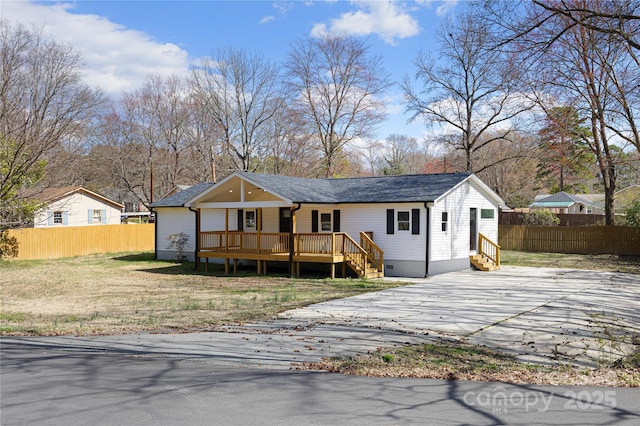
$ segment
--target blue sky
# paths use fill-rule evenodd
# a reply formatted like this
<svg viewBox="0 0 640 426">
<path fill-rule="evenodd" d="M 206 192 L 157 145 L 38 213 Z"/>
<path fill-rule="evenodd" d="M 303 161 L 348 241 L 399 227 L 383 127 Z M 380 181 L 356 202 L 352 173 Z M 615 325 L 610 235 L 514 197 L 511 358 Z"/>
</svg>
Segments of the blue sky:
<svg viewBox="0 0 640 426">
<path fill-rule="evenodd" d="M 293 41 L 323 32 L 351 34 L 366 37 L 373 53 L 382 56 L 386 68 L 397 81 L 406 73 L 413 74 L 415 69 L 412 63 L 419 51 L 435 50 L 434 33 L 443 20 L 465 7 L 465 3 L 450 0 L 384 1 L 232 1 L 209 0 L 191 1 L 52 1 L 0 0 L 0 14 L 3 19 L 41 26 L 57 40 L 70 43 L 80 51 L 87 66 L 85 78 L 89 84 L 98 86 L 112 96 L 137 89 L 149 73 L 166 76 L 186 73 L 191 63 L 221 47 L 238 47 L 249 51 L 257 50 L 274 62 L 283 62 Z M 391 132 L 420 137 L 427 129 L 420 123 L 408 124 L 398 88 L 388 93 L 388 119 L 379 129 L 377 139 L 384 140 Z"/>
</svg>

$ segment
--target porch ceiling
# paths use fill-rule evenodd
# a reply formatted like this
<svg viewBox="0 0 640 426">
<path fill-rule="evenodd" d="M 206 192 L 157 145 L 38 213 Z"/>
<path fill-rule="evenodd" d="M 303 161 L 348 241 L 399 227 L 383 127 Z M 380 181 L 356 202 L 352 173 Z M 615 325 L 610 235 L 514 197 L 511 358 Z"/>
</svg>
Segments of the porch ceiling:
<svg viewBox="0 0 640 426">
<path fill-rule="evenodd" d="M 213 203 L 223 203 L 227 204 L 232 203 L 267 203 L 271 204 L 276 203 L 280 204 L 283 203 L 290 204 L 285 200 L 276 196 L 268 191 L 242 179 L 237 178 L 228 180 L 219 184 L 211 191 L 192 204 L 195 205 L 207 205 Z"/>
</svg>

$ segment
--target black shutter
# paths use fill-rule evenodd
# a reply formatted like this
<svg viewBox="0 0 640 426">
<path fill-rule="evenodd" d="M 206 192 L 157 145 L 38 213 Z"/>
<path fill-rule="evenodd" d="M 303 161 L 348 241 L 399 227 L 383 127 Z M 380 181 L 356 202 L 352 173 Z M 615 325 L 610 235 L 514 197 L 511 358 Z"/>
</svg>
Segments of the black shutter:
<svg viewBox="0 0 640 426">
<path fill-rule="evenodd" d="M 387 209 L 387 234 L 394 234 L 395 227 L 394 224 L 394 209 Z"/>
<path fill-rule="evenodd" d="M 333 210 L 333 232 L 340 232 L 340 210 Z"/>
<path fill-rule="evenodd" d="M 318 210 L 312 210 L 311 213 L 311 222 L 312 220 L 311 227 L 312 229 L 310 230 L 314 233 L 317 233 L 318 231 Z"/>
<path fill-rule="evenodd" d="M 244 227 L 244 213 L 243 209 L 238 209 L 237 212 L 237 230 L 239 231 L 243 231 Z"/>
<path fill-rule="evenodd" d="M 418 209 L 412 209 L 411 234 L 418 235 L 420 234 L 420 210 Z"/>
</svg>

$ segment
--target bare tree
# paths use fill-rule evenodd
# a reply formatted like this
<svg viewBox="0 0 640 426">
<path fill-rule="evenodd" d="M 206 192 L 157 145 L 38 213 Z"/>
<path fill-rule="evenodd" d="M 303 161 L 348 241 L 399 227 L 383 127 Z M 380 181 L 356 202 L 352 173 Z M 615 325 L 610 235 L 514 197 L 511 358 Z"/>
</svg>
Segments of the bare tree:
<svg viewBox="0 0 640 426">
<path fill-rule="evenodd" d="M 34 185 L 43 175 L 43 168 L 50 154 L 65 144 L 69 146 L 85 135 L 84 130 L 92 121 L 96 110 L 103 100 L 101 93 L 83 84 L 80 73 L 82 65 L 79 53 L 70 47 L 46 38 L 40 29 L 28 29 L 22 25 L 13 26 L 6 21 L 0 21 L 0 76 L 0 136 L 2 164 L 0 168 L 0 198 L 3 220 L 6 212 L 20 208 L 21 201 L 23 196 L 21 190 Z"/>
<path fill-rule="evenodd" d="M 412 173 L 410 162 L 413 158 L 418 146 L 417 140 L 415 138 L 397 134 L 392 134 L 387 137 L 386 142 L 386 151 L 382 154 L 385 162 L 384 171 L 384 175 L 391 175 Z"/>
<path fill-rule="evenodd" d="M 205 59 L 192 71 L 190 83 L 192 93 L 210 116 L 222 133 L 226 151 L 231 154 L 237 169 L 248 171 L 256 167 L 255 155 L 264 154 L 269 143 L 269 133 L 267 129 L 277 110 L 283 106 L 283 99 L 280 95 L 280 85 L 279 68 L 257 53 L 250 54 L 241 50 L 229 48 L 218 50 L 211 58 Z"/>
<path fill-rule="evenodd" d="M 385 117 L 381 96 L 390 85 L 389 76 L 383 68 L 381 57 L 370 55 L 368 45 L 360 39 L 351 37 L 325 36 L 320 38 L 311 38 L 299 41 L 292 46 L 286 66 L 287 72 L 287 83 L 294 105 L 306 124 L 308 133 L 313 135 L 317 146 L 324 156 L 325 177 L 333 176 L 337 168 L 337 157 L 343 155 L 345 146 L 355 140 L 366 138 Z"/>
<path fill-rule="evenodd" d="M 592 36 L 607 40 L 606 44 L 616 49 L 615 63 L 604 63 L 606 54 L 600 46 L 594 53 L 600 55 L 599 60 L 610 81 L 606 88 L 610 98 L 608 112 L 615 116 L 614 124 L 609 125 L 608 131 L 616 133 L 618 137 L 631 144 L 640 152 L 640 139 L 638 119 L 640 112 L 640 0 L 601 1 L 597 0 L 535 0 L 531 2 L 485 2 L 482 7 L 475 10 L 482 19 L 491 22 L 502 30 L 497 45 L 500 49 L 508 51 L 515 56 L 526 56 L 526 61 L 519 63 L 523 69 L 532 68 L 535 73 L 537 63 L 547 63 L 552 50 L 565 45 L 567 36 L 581 32 L 588 32 Z"/>
<path fill-rule="evenodd" d="M 417 68 L 416 79 L 422 86 L 416 89 L 413 80 L 407 75 L 402 83 L 407 102 L 407 110 L 413 113 L 413 119 L 423 119 L 445 135 L 440 138 L 465 154 L 464 171 L 478 172 L 482 169 L 473 161 L 486 146 L 501 140 L 509 140 L 514 134 L 515 121 L 525 112 L 531 110 L 535 104 L 527 101 L 517 89 L 516 82 L 517 73 L 512 61 L 500 51 L 493 49 L 492 29 L 485 21 L 479 20 L 472 14 L 464 14 L 454 21 L 448 21 L 438 30 L 439 56 L 437 61 L 432 55 L 422 53 L 415 62 Z"/>
<path fill-rule="evenodd" d="M 521 80 L 540 106 L 551 116 L 554 108 L 570 106 L 576 109 L 579 118 L 589 129 L 589 135 L 573 135 L 582 139 L 594 156 L 605 194 L 605 215 L 607 224 L 613 224 L 614 199 L 620 151 L 615 144 L 640 146 L 637 123 L 640 76 L 637 48 L 631 43 L 637 38 L 639 21 L 635 17 L 639 6 L 637 1 L 606 2 L 586 0 L 565 0 L 550 2 L 540 0 L 522 5 L 506 21 L 504 9 L 490 9 L 488 17 L 504 29 L 499 46 L 519 56 L 521 69 L 526 71 Z"/>
<path fill-rule="evenodd" d="M 539 13 L 534 23 L 541 23 L 540 18 L 547 20 L 555 18 L 564 23 L 560 34 L 570 31 L 575 27 L 583 27 L 595 32 L 606 34 L 623 44 L 631 50 L 640 51 L 640 2 L 636 0 L 596 1 L 584 1 L 578 2 L 571 0 L 550 1 L 546 0 L 533 0 L 533 4 L 538 7 Z M 527 27 L 523 27 L 520 31 L 523 33 L 527 31 Z M 638 56 L 634 55 L 637 64 Z M 529 29 L 536 28 L 529 25 Z"/>
</svg>

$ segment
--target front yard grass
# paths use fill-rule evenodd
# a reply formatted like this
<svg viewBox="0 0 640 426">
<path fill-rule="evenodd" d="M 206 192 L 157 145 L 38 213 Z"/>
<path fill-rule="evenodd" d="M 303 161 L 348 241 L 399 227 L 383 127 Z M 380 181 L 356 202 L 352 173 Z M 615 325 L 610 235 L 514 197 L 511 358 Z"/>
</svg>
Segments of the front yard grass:
<svg viewBox="0 0 640 426">
<path fill-rule="evenodd" d="M 640 360 L 637 354 L 630 356 L 614 365 L 591 368 L 569 365 L 550 366 L 521 362 L 511 355 L 482 346 L 454 342 L 443 341 L 418 345 L 407 345 L 398 348 L 380 349 L 375 353 L 344 359 L 338 358 L 325 360 L 318 363 L 306 363 L 301 365 L 299 369 L 322 370 L 343 374 L 382 377 L 400 377 L 427 378 L 447 380 L 466 380 L 528 384 L 609 386 L 640 387 Z"/>
<path fill-rule="evenodd" d="M 152 253 L 128 253 L 37 261 L 0 261 L 0 335 L 17 335 L 108 334 L 146 330 L 151 331 L 193 331 L 210 329 L 223 324 L 234 324 L 268 318 L 286 310 L 324 301 L 399 286 L 403 283 L 376 280 L 307 278 L 295 280 L 285 276 L 258 276 L 251 271 L 239 271 L 238 276 L 225 276 L 219 266 L 210 265 L 209 272 L 195 271 L 193 263 L 179 263 L 168 261 L 154 261 Z"/>
<path fill-rule="evenodd" d="M 590 255 L 551 253 L 535 253 L 503 250 L 501 252 L 501 264 L 512 266 L 543 267 L 595 270 L 636 274 L 640 275 L 640 256 L 625 256 L 606 254 Z"/>
</svg>

